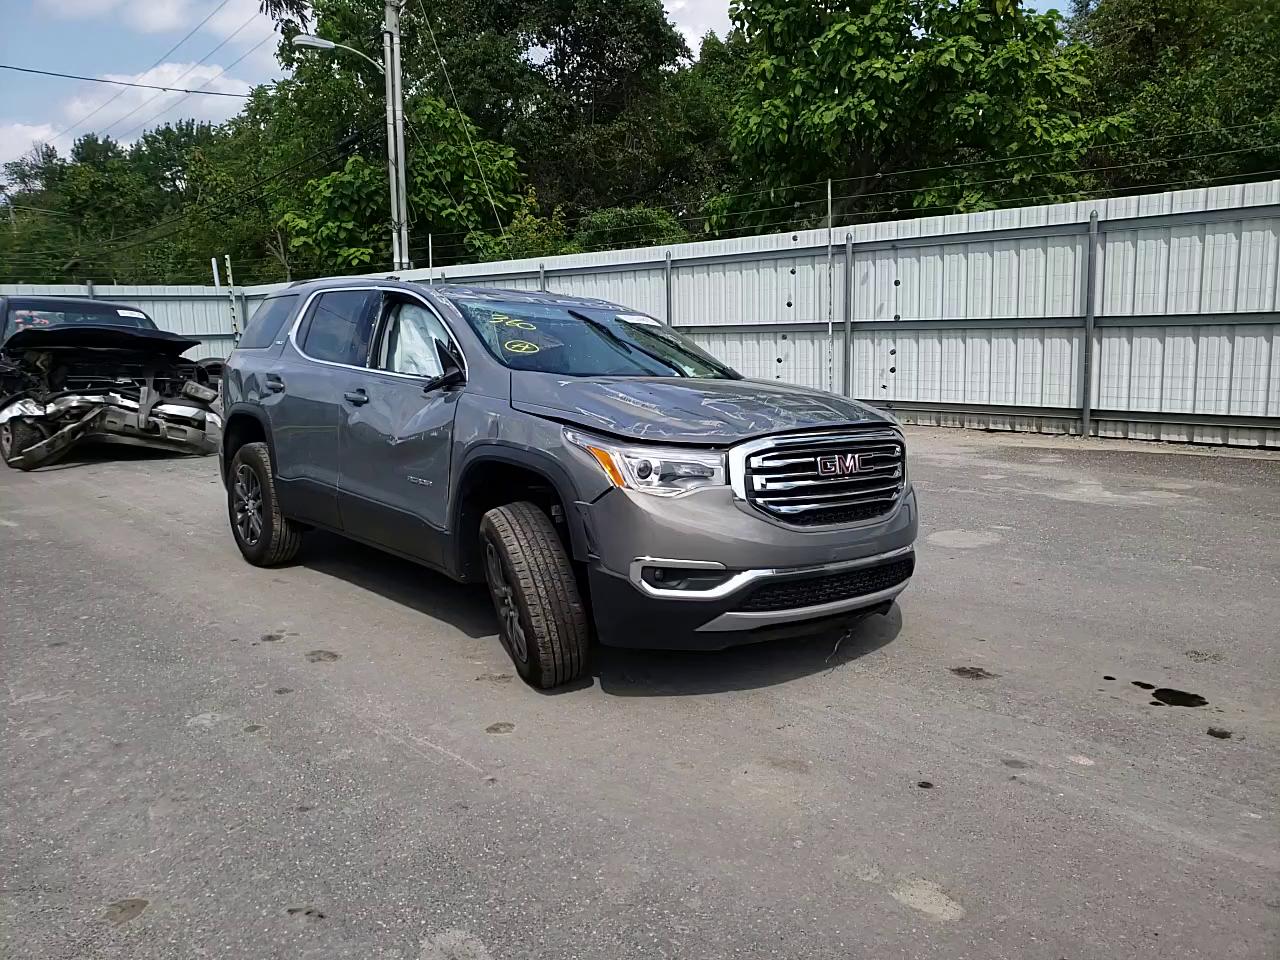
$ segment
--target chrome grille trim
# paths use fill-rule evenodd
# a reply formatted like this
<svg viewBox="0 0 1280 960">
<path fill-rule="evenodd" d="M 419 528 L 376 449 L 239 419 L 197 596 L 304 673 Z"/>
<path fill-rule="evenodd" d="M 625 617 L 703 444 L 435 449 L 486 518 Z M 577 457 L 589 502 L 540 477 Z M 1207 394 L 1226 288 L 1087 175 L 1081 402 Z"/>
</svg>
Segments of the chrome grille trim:
<svg viewBox="0 0 1280 960">
<path fill-rule="evenodd" d="M 762 513 L 781 522 L 809 526 L 822 526 L 851 521 L 814 516 L 820 511 L 832 511 L 835 518 L 838 511 L 861 507 L 871 513 L 868 519 L 888 512 L 901 496 L 905 485 L 905 443 L 902 434 L 889 427 L 824 433 L 783 435 L 763 438 L 730 448 L 728 459 L 730 484 L 736 497 Z M 835 455 L 858 455 L 857 471 L 826 476 L 818 473 L 819 457 Z"/>
</svg>

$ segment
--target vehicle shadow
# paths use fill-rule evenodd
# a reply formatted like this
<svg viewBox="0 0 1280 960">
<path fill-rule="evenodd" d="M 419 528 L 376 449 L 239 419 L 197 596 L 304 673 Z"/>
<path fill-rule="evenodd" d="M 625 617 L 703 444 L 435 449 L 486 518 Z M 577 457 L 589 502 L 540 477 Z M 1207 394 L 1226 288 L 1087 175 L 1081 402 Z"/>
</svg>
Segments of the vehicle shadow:
<svg viewBox="0 0 1280 960">
<path fill-rule="evenodd" d="M 185 459 L 201 459 L 210 455 L 166 450 L 136 445 L 114 444 L 107 442 L 87 442 L 75 445 L 52 463 L 34 468 L 29 472 L 33 474 L 48 473 L 111 462 L 133 462 L 166 461 Z"/>
<path fill-rule="evenodd" d="M 709 652 L 638 650 L 594 646 L 591 667 L 603 693 L 618 697 L 684 696 L 763 688 L 839 667 L 894 641 L 904 625 L 900 608 L 896 603 L 885 616 L 873 615 L 802 638 L 773 640 Z"/>
<path fill-rule="evenodd" d="M 598 680 L 602 693 L 620 697 L 690 696 L 767 687 L 842 666 L 893 641 L 903 628 L 900 608 L 895 604 L 886 616 L 873 615 L 799 639 L 770 641 L 707 652 L 620 649 L 592 644 L 589 672 L 577 681 L 555 689 L 538 692 L 552 697 L 591 688 Z M 483 585 L 461 585 L 414 563 L 327 532 L 313 531 L 307 535 L 295 563 L 335 578 L 455 626 L 470 638 L 491 640 L 495 652 L 500 652 L 497 622 L 487 590 Z"/>
<path fill-rule="evenodd" d="M 327 532 L 317 530 L 308 533 L 294 563 L 338 579 L 455 626 L 473 639 L 492 637 L 497 645 L 497 621 L 485 586 L 459 584 L 438 573 L 412 562 Z"/>
</svg>

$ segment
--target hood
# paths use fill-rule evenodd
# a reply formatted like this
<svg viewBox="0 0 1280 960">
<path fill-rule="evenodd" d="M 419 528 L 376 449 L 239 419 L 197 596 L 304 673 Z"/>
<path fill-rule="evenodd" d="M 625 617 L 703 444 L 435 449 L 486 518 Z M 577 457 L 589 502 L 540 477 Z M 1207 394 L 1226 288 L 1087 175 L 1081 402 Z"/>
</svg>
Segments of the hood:
<svg viewBox="0 0 1280 960">
<path fill-rule="evenodd" d="M 637 440 L 722 445 L 774 432 L 893 422 L 869 405 L 823 392 L 765 381 L 616 377 L 573 378 L 529 371 L 512 371 L 512 406 L 516 409 L 577 424 L 582 427 Z"/>
<path fill-rule="evenodd" d="M 3 344 L 4 353 L 17 353 L 34 350 L 79 348 L 84 349 L 113 349 L 152 353 L 175 357 L 202 342 L 172 332 L 110 325 L 66 324 L 59 326 L 26 328 L 13 333 Z"/>
</svg>

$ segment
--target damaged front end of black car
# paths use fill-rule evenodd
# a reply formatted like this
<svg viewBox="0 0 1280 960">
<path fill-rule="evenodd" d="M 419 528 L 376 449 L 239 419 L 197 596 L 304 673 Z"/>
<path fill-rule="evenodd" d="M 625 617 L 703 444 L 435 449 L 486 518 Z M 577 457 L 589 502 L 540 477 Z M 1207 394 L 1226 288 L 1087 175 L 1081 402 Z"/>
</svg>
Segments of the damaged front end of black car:
<svg viewBox="0 0 1280 960">
<path fill-rule="evenodd" d="M 206 455 L 217 451 L 221 433 L 217 396 L 203 367 L 182 355 L 200 342 L 158 329 L 141 311 L 99 303 L 70 306 L 30 297 L 4 304 L 7 336 L 0 347 L 0 455 L 11 468 L 28 470 L 51 463 L 82 442 L 99 441 L 137 445 L 185 454 Z"/>
</svg>

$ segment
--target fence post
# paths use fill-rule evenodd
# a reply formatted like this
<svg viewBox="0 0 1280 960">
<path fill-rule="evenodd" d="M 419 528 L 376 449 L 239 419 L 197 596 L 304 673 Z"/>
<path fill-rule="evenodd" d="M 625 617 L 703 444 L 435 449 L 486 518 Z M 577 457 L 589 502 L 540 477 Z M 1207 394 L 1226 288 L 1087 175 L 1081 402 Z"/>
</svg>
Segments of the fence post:
<svg viewBox="0 0 1280 960">
<path fill-rule="evenodd" d="M 539 263 L 538 268 L 538 274 L 539 292 L 547 292 L 545 266 L 543 263 Z"/>
<path fill-rule="evenodd" d="M 664 276 L 665 288 L 665 321 L 669 327 L 673 325 L 674 319 L 673 313 L 674 299 L 672 268 L 672 254 L 668 250 L 665 254 Z"/>
<path fill-rule="evenodd" d="M 1092 400 L 1091 372 L 1096 313 L 1095 303 L 1097 270 L 1102 260 L 1101 242 L 1097 210 L 1090 213 L 1086 270 L 1086 303 L 1084 333 L 1081 355 L 1080 387 L 1081 391 L 1081 437 L 1089 437 L 1091 432 Z"/>
<path fill-rule="evenodd" d="M 853 239 L 851 233 L 847 233 L 845 239 L 845 274 L 843 316 L 844 332 L 844 354 L 843 383 L 845 396 L 853 398 L 852 364 L 853 358 L 852 320 L 853 314 Z"/>
<path fill-rule="evenodd" d="M 230 307 L 230 312 L 233 346 L 238 345 L 239 335 L 239 327 L 234 282 L 231 259 L 228 253 L 225 258 L 228 291 Z"/>
<path fill-rule="evenodd" d="M 88 279 L 85 283 L 86 297 L 91 300 L 95 298 L 95 290 L 94 281 Z"/>
</svg>

